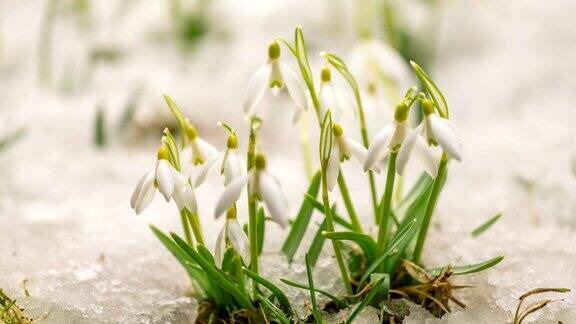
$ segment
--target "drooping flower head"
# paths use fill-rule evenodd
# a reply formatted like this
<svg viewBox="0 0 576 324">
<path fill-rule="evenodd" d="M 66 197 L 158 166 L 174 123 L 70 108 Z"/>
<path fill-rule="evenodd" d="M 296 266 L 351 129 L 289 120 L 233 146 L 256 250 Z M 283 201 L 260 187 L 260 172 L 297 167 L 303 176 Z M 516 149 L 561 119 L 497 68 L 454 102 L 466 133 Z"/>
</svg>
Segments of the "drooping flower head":
<svg viewBox="0 0 576 324">
<path fill-rule="evenodd" d="M 245 264 L 250 264 L 250 254 L 248 238 L 236 218 L 236 208 L 233 207 L 227 210 L 227 217 L 223 227 L 216 240 L 215 252 L 214 254 L 215 262 L 218 267 L 222 267 L 222 262 L 227 243 L 229 243 L 234 250 L 240 255 Z"/>
<path fill-rule="evenodd" d="M 353 106 L 346 94 L 344 89 L 337 88 L 332 80 L 331 71 L 326 65 L 321 71 L 321 81 L 320 88 L 318 92 L 321 116 L 325 116 L 326 112 L 330 109 L 333 121 L 339 121 L 341 116 L 345 116 L 349 118 L 355 118 L 356 116 Z"/>
<path fill-rule="evenodd" d="M 155 167 L 141 178 L 137 184 L 132 194 L 130 202 L 132 208 L 139 214 L 153 201 L 157 187 L 168 203 L 172 197 L 180 210 L 187 209 L 191 212 L 197 212 L 197 206 L 194 191 L 187 180 L 186 177 L 174 168 L 170 161 L 170 154 L 168 148 L 163 144 L 159 149 L 157 155 L 157 161 Z"/>
<path fill-rule="evenodd" d="M 344 134 L 344 131 L 341 125 L 334 123 L 333 122 L 332 127 L 333 138 L 330 158 L 328 162 L 327 171 L 327 181 L 328 189 L 332 191 L 337 181 L 340 170 L 340 164 L 348 160 L 353 156 L 357 159 L 360 164 L 364 166 L 367 154 L 367 149 L 361 144 L 351 139 Z"/>
<path fill-rule="evenodd" d="M 224 185 L 227 186 L 235 179 L 242 176 L 246 173 L 246 162 L 238 150 L 238 139 L 232 128 L 220 122 L 219 125 L 225 127 L 229 133 L 225 150 L 216 154 L 211 158 L 205 161 L 199 170 L 195 182 L 196 187 L 200 186 L 204 181 L 209 172 L 213 170 L 216 165 L 220 165 L 220 173 L 224 175 Z"/>
<path fill-rule="evenodd" d="M 437 170 L 437 160 L 433 154 L 432 148 L 439 145 L 448 157 L 460 161 L 461 159 L 461 140 L 455 126 L 450 120 L 441 117 L 436 114 L 434 104 L 430 99 L 425 99 L 421 101 L 424 118 L 421 124 L 411 131 L 404 144 L 400 149 L 397 161 L 397 171 L 402 174 L 408 161 L 412 151 L 416 152 L 419 159 L 423 165 L 426 172 L 435 179 Z"/>
<path fill-rule="evenodd" d="M 292 99 L 297 106 L 294 113 L 293 122 L 298 121 L 303 111 L 307 109 L 307 99 L 305 90 L 299 78 L 288 65 L 281 61 L 281 52 L 280 45 L 276 40 L 268 46 L 268 60 L 255 73 L 249 81 L 246 93 L 244 98 L 243 109 L 246 115 L 251 115 L 261 100 L 267 88 L 273 95 L 277 95 L 281 90 L 285 88 Z"/>
<path fill-rule="evenodd" d="M 288 204 L 281 190 L 279 181 L 272 175 L 266 171 L 266 160 L 263 154 L 257 154 L 254 161 L 254 167 L 249 171 L 247 175 L 238 178 L 234 180 L 227 186 L 217 202 L 215 210 L 215 217 L 218 217 L 231 207 L 239 198 L 247 182 L 250 189 L 250 194 L 254 195 L 265 204 L 273 220 L 282 227 L 286 226 L 288 218 Z"/>
<path fill-rule="evenodd" d="M 180 155 L 181 163 L 181 170 L 184 175 L 188 176 L 190 173 L 190 167 L 192 166 L 201 165 L 212 157 L 218 154 L 218 150 L 200 137 L 195 127 L 186 120 L 187 124 L 185 129 L 187 142 Z"/>
<path fill-rule="evenodd" d="M 407 123 L 407 121 L 409 114 L 409 108 L 403 100 L 396 106 L 394 114 L 394 120 L 378 132 L 372 140 L 366 158 L 364 165 L 364 170 L 365 172 L 371 169 L 378 173 L 385 159 L 391 151 L 397 151 L 402 145 L 410 128 Z"/>
</svg>

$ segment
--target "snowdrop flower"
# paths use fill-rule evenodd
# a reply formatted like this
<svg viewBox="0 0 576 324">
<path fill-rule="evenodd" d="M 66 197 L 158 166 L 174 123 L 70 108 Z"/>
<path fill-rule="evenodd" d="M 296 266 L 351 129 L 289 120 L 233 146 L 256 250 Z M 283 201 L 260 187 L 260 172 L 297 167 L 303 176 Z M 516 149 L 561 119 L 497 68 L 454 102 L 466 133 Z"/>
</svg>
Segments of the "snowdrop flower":
<svg viewBox="0 0 576 324">
<path fill-rule="evenodd" d="M 247 182 L 250 189 L 250 193 L 256 195 L 256 197 L 264 202 L 274 221 L 282 227 L 286 227 L 288 216 L 288 204 L 280 188 L 279 181 L 273 176 L 266 171 L 266 161 L 264 155 L 258 153 L 255 158 L 255 163 L 253 168 L 244 177 L 239 177 L 231 182 L 226 188 L 216 204 L 215 213 L 215 217 L 219 217 L 237 201 Z"/>
<path fill-rule="evenodd" d="M 361 144 L 345 136 L 342 127 L 338 124 L 333 124 L 332 127 L 333 138 L 330 158 L 328 162 L 327 171 L 327 179 L 328 189 L 332 191 L 337 181 L 340 170 L 340 164 L 345 161 L 349 160 L 351 156 L 354 156 L 363 166 L 365 162 L 367 154 L 367 149 Z"/>
<path fill-rule="evenodd" d="M 398 150 L 402 145 L 409 130 L 407 123 L 409 112 L 409 108 L 405 103 L 401 102 L 396 107 L 393 121 L 378 132 L 373 139 L 368 151 L 364 165 L 364 171 L 372 170 L 379 173 L 384 160 L 390 152 Z"/>
<path fill-rule="evenodd" d="M 447 119 L 438 116 L 435 112 L 434 104 L 428 99 L 424 99 L 422 102 L 424 117 L 423 121 L 416 129 L 412 130 L 399 152 L 396 166 L 399 173 L 402 174 L 411 153 L 414 149 L 418 154 L 418 156 L 422 162 L 427 173 L 434 178 L 436 177 L 437 167 L 437 162 L 432 153 L 432 146 L 440 146 L 449 157 L 461 161 L 461 142 L 460 137 L 453 123 Z M 423 134 L 424 139 L 419 135 Z"/>
<path fill-rule="evenodd" d="M 238 149 L 238 141 L 236 135 L 231 132 L 228 137 L 227 142 L 227 147 L 225 151 L 216 154 L 204 162 L 204 163 L 199 169 L 195 182 L 195 187 L 200 186 L 204 181 L 208 173 L 212 171 L 216 165 L 220 165 L 220 173 L 224 175 L 224 185 L 227 186 L 235 179 L 244 175 L 246 167 L 246 163 L 244 159 L 241 155 Z"/>
<path fill-rule="evenodd" d="M 180 163 L 182 172 L 185 176 L 189 176 L 190 172 L 190 165 L 201 165 L 209 159 L 219 153 L 218 150 L 213 146 L 199 137 L 198 133 L 194 126 L 188 124 L 186 131 L 186 135 L 189 143 L 182 149 L 180 156 Z"/>
<path fill-rule="evenodd" d="M 333 120 L 338 121 L 342 115 L 344 115 L 349 118 L 355 118 L 356 116 L 353 104 L 350 101 L 344 94 L 342 89 L 337 89 L 331 79 L 331 70 L 326 66 L 321 69 L 321 82 L 318 94 L 320 103 L 321 116 L 324 116 L 327 111 L 330 110 L 332 115 Z"/>
<path fill-rule="evenodd" d="M 227 240 L 232 247 L 241 257 L 245 264 L 250 264 L 250 259 L 249 242 L 245 233 L 236 218 L 236 207 L 231 207 L 227 213 L 227 218 L 221 231 L 217 237 L 214 256 L 216 265 L 221 268 L 222 266 L 222 261 L 226 248 Z"/>
<path fill-rule="evenodd" d="M 143 176 L 137 184 L 132 194 L 130 202 L 132 208 L 139 214 L 153 201 L 157 187 L 168 203 L 172 197 L 180 210 L 187 209 L 191 212 L 197 212 L 197 206 L 194 191 L 188 182 L 185 176 L 175 169 L 169 162 L 169 153 L 167 147 L 163 146 L 159 149 L 157 156 L 157 162 L 155 168 Z"/>
<path fill-rule="evenodd" d="M 273 95 L 277 95 L 284 87 L 297 106 L 293 118 L 294 123 L 298 121 L 303 111 L 307 109 L 307 97 L 303 86 L 298 77 L 289 66 L 279 60 L 281 52 L 279 43 L 275 41 L 268 46 L 268 61 L 258 69 L 249 81 L 246 93 L 244 98 L 243 109 L 246 115 L 251 115 L 263 96 L 267 88 L 271 91 Z"/>
</svg>

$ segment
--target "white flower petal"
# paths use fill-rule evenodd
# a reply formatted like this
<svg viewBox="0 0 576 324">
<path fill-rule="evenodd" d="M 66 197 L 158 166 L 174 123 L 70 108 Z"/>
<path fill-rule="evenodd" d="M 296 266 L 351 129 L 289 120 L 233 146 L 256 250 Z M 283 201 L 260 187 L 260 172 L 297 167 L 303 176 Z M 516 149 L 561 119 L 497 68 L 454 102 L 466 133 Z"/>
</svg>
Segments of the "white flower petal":
<svg viewBox="0 0 576 324">
<path fill-rule="evenodd" d="M 249 243 L 248 238 L 240 225 L 236 219 L 228 219 L 227 234 L 229 240 L 232 246 L 240 255 L 246 265 L 250 264 L 250 258 Z"/>
<path fill-rule="evenodd" d="M 372 168 L 376 163 L 382 159 L 388 154 L 389 150 L 388 144 L 392 135 L 393 129 L 393 124 L 389 124 L 377 133 L 372 140 L 372 143 L 370 144 L 364 165 L 364 170 L 365 172 Z"/>
<path fill-rule="evenodd" d="M 181 173 L 187 177 L 190 175 L 191 169 L 191 164 L 193 161 L 193 151 L 191 146 L 189 145 L 188 145 L 182 149 L 179 154 Z"/>
<path fill-rule="evenodd" d="M 149 183 L 151 179 L 153 182 L 154 176 L 154 170 L 148 172 L 142 176 L 135 187 L 130 199 L 130 204 L 131 208 L 135 208 L 141 194 L 143 187 L 144 183 Z"/>
<path fill-rule="evenodd" d="M 334 142 L 333 145 L 328 163 L 326 174 L 328 190 L 331 191 L 333 190 L 337 181 L 340 169 L 340 153 L 339 146 Z"/>
<path fill-rule="evenodd" d="M 243 175 L 245 171 L 245 166 L 242 159 L 241 155 L 237 149 L 230 149 L 229 153 L 225 161 L 224 170 L 224 185 L 226 186 L 233 180 Z"/>
<path fill-rule="evenodd" d="M 460 140 L 458 134 L 455 129 L 453 125 L 451 124 L 445 119 L 435 115 L 436 114 L 432 114 L 428 117 L 430 122 L 430 126 L 433 134 L 438 143 L 449 156 L 459 161 L 461 160 Z"/>
<path fill-rule="evenodd" d="M 200 138 L 196 138 L 194 142 L 197 146 L 198 150 L 201 155 L 201 156 L 197 158 L 201 158 L 202 160 L 206 160 L 209 159 L 217 154 L 218 154 L 218 150 L 212 145 Z"/>
<path fill-rule="evenodd" d="M 404 171 L 411 154 L 414 148 L 416 142 L 419 137 L 420 132 L 423 126 L 422 124 L 415 129 L 410 130 L 408 135 L 399 150 L 396 161 L 396 170 L 398 174 L 402 175 Z"/>
<path fill-rule="evenodd" d="M 237 178 L 230 182 L 228 186 L 226 186 L 216 205 L 215 210 L 215 218 L 217 218 L 223 214 L 238 200 L 240 196 L 242 191 L 246 184 L 248 176 L 245 175 Z"/>
<path fill-rule="evenodd" d="M 216 155 L 210 158 L 209 160 L 205 161 L 203 165 L 199 168 L 198 173 L 196 177 L 194 185 L 197 187 L 201 185 L 204 181 L 207 175 L 213 168 L 213 167 L 217 164 L 218 160 L 222 158 L 225 152 L 221 152 Z"/>
<path fill-rule="evenodd" d="M 410 127 L 408 126 L 406 121 L 400 122 L 394 121 L 395 126 L 394 131 L 389 143 L 389 148 L 392 149 L 396 147 L 398 145 L 402 145 L 405 140 L 409 130 L 410 130 Z"/>
<path fill-rule="evenodd" d="M 146 186 L 144 186 L 137 203 L 135 207 L 135 211 L 138 216 L 143 210 L 149 206 L 155 196 L 156 188 L 153 184 L 153 179 L 152 181 L 152 185 Z"/>
<path fill-rule="evenodd" d="M 277 182 L 272 175 L 265 171 L 261 171 L 258 175 L 259 184 L 258 182 L 259 193 L 272 217 L 282 228 L 286 227 L 288 218 L 288 204 L 280 188 L 277 184 Z"/>
<path fill-rule="evenodd" d="M 155 175 L 159 190 L 167 201 L 169 201 L 172 194 L 174 190 L 174 185 L 175 185 L 173 176 L 171 171 L 172 167 L 167 160 L 162 159 L 158 161 L 156 169 L 156 173 Z"/>
<path fill-rule="evenodd" d="M 292 121 L 293 124 L 295 124 L 299 121 L 302 116 L 304 112 L 304 110 L 298 107 L 294 109 L 294 113 Z"/>
<path fill-rule="evenodd" d="M 432 178 L 436 178 L 438 169 L 438 164 L 437 160 L 434 156 L 431 147 L 427 145 L 425 141 L 419 136 L 415 142 L 415 148 L 414 153 L 416 153 L 419 161 L 421 162 L 424 169 Z"/>
<path fill-rule="evenodd" d="M 271 72 L 271 63 L 267 62 L 258 69 L 249 81 L 246 92 L 244 97 L 243 108 L 245 114 L 251 114 L 261 99 L 267 87 Z"/>
<path fill-rule="evenodd" d="M 224 254 L 226 250 L 226 239 L 225 235 L 227 231 L 227 228 L 228 222 L 226 221 L 223 228 L 217 237 L 216 242 L 214 255 L 216 267 L 221 268 L 222 266 L 222 261 Z"/>
<path fill-rule="evenodd" d="M 346 137 L 344 139 L 345 143 L 346 141 L 346 146 L 350 152 L 359 162 L 362 166 L 365 164 L 366 159 L 368 151 L 363 145 L 357 142 Z"/>
<path fill-rule="evenodd" d="M 304 110 L 308 109 L 307 108 L 307 100 L 306 93 L 302 84 L 302 83 L 298 77 L 292 70 L 289 66 L 284 63 L 279 64 L 281 74 L 286 87 L 289 94 L 298 107 Z"/>
</svg>

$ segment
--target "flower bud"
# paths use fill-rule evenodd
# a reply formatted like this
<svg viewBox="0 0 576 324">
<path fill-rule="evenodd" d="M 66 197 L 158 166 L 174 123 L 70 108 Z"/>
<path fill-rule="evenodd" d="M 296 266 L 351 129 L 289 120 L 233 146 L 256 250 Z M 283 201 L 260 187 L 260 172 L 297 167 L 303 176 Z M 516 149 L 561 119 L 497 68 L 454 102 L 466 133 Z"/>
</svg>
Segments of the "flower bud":
<svg viewBox="0 0 576 324">
<path fill-rule="evenodd" d="M 228 137 L 227 142 L 227 148 L 230 149 L 237 149 L 238 147 L 238 141 L 236 135 L 232 134 L 231 133 Z"/>
<path fill-rule="evenodd" d="M 423 112 L 425 116 L 428 116 L 434 113 L 435 109 L 433 102 L 429 99 L 424 99 L 422 102 L 421 107 L 422 105 Z"/>
<path fill-rule="evenodd" d="M 330 82 L 331 80 L 331 73 L 330 69 L 326 66 L 322 68 L 321 73 L 321 81 L 324 82 Z"/>
<path fill-rule="evenodd" d="M 266 160 L 264 155 L 260 153 L 256 155 L 255 159 L 254 164 L 257 170 L 260 170 L 265 169 L 266 165 Z"/>
<path fill-rule="evenodd" d="M 339 124 L 333 123 L 332 128 L 333 135 L 336 137 L 339 137 L 343 135 L 343 129 Z"/>
<path fill-rule="evenodd" d="M 170 154 L 168 150 L 165 146 L 161 146 L 158 150 L 157 155 L 157 159 L 160 160 L 169 160 L 170 158 Z"/>
</svg>

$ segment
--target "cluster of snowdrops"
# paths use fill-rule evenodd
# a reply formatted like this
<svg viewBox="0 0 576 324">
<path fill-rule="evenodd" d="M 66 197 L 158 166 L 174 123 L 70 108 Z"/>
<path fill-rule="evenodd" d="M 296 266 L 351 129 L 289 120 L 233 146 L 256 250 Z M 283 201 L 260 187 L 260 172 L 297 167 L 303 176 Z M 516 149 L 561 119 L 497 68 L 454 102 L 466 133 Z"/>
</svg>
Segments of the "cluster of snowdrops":
<svg viewBox="0 0 576 324">
<path fill-rule="evenodd" d="M 219 123 L 227 133 L 225 149 L 220 151 L 204 140 L 170 97 L 164 96 L 168 106 L 178 121 L 180 141 L 166 127 L 154 168 L 140 179 L 131 197 L 131 205 L 138 215 L 151 203 L 157 190 L 167 201 L 174 200 L 180 212 L 184 236 L 166 234 L 152 225 L 153 232 L 186 269 L 200 304 L 198 315 L 199 320 L 245 320 L 249 322 L 321 322 L 329 307 L 321 307 L 315 295 L 321 293 L 336 310 L 352 307 L 346 322 L 351 322 L 368 305 L 380 308 L 382 321 L 403 320 L 406 309 L 399 298 L 406 298 L 419 303 L 437 315 L 449 311 L 449 299 L 463 306 L 450 292 L 457 287 L 448 282 L 449 276 L 477 272 L 501 262 L 501 257 L 465 267 L 424 268 L 420 261 L 434 209 L 446 177 L 449 161 L 461 159 L 461 142 L 456 128 L 449 119 L 448 105 L 435 83 L 416 63 L 410 62 L 423 88 L 410 87 L 393 109 L 381 107 L 390 111 L 392 121 L 370 138 L 367 131 L 361 87 L 342 59 L 332 53 L 322 52 L 325 62 L 320 72 L 319 86 L 314 81 L 302 30 L 297 26 L 293 44 L 280 37 L 268 45 L 268 59 L 250 79 L 243 105 L 250 128 L 246 155 L 239 151 L 239 138 L 231 127 L 224 123 Z M 279 182 L 267 169 L 266 157 L 259 144 L 259 130 L 263 122 L 255 113 L 266 91 L 276 94 L 285 89 L 295 105 L 294 122 L 308 109 L 314 110 L 320 132 L 318 151 L 320 162 L 319 171 L 313 176 L 297 216 L 291 220 L 288 205 Z M 282 249 L 291 262 L 308 227 L 313 210 L 323 213 L 324 219 L 312 245 L 319 243 L 305 255 L 308 278 L 306 284 L 282 279 L 285 284 L 310 291 L 309 314 L 297 314 L 280 287 L 259 273 L 259 260 L 267 219 L 291 229 Z M 223 177 L 224 188 L 214 208 L 214 217 L 227 217 L 213 250 L 205 247 L 195 192 L 210 173 L 217 170 Z M 366 234 L 350 197 L 341 165 L 354 157 L 369 179 L 374 217 L 379 231 L 376 238 Z M 312 269 L 324 240 L 330 240 L 346 294 L 340 297 L 315 288 Z M 408 192 L 394 203 L 393 198 L 398 181 L 396 175 L 402 176 L 409 161 L 418 162 L 424 171 Z M 362 142 L 355 141 L 340 121 L 349 113 L 357 116 Z M 335 71 L 345 80 L 353 97 L 353 104 L 345 105 L 333 81 Z M 248 191 L 248 223 L 245 228 L 239 223 L 237 203 L 243 191 Z M 334 206 L 332 194 L 338 185 L 348 217 L 341 216 Z M 373 62 L 385 56 L 378 52 L 378 46 L 366 46 L 365 60 Z M 285 62 L 282 47 L 292 54 L 298 65 L 297 73 Z M 385 173 L 386 179 L 380 197 L 374 173 Z"/>
</svg>

